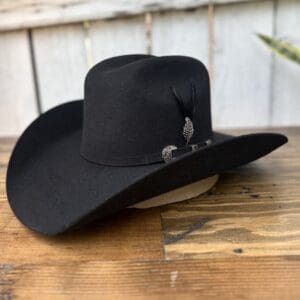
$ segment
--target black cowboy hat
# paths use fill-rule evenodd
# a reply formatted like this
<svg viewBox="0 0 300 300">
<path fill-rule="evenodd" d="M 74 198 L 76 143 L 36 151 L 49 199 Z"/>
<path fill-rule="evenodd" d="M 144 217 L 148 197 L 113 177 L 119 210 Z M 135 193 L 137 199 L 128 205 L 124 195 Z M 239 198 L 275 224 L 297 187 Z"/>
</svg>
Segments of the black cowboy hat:
<svg viewBox="0 0 300 300">
<path fill-rule="evenodd" d="M 260 133 L 240 136 L 236 137 L 214 132 L 211 125 L 209 76 L 205 66 L 199 61 L 190 57 L 176 56 L 157 57 L 148 55 L 128 55 L 108 59 L 94 66 L 86 76 L 84 101 L 80 100 L 67 103 L 56 107 L 41 115 L 27 128 L 18 141 L 11 156 L 7 173 L 7 193 L 10 206 L 21 222 L 33 230 L 45 234 L 54 235 L 109 215 L 141 201 L 250 162 L 267 154 L 288 141 L 282 134 Z"/>
</svg>

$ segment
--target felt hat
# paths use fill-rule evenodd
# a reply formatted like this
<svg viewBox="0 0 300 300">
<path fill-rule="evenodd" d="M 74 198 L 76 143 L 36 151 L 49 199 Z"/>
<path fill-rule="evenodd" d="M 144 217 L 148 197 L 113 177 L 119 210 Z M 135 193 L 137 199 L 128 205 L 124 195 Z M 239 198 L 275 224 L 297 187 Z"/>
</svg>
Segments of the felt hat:
<svg viewBox="0 0 300 300">
<path fill-rule="evenodd" d="M 55 235 L 107 216 L 145 200 L 251 162 L 267 154 L 288 141 L 282 134 L 262 133 L 237 136 L 232 136 L 213 131 L 211 120 L 209 76 L 205 66 L 199 61 L 191 57 L 177 56 L 125 55 L 104 60 L 93 67 L 86 76 L 84 90 L 84 99 L 65 103 L 42 114 L 26 129 L 17 142 L 10 159 L 7 174 L 7 194 L 10 205 L 15 214 L 22 223 L 33 230 L 44 234 Z"/>
</svg>

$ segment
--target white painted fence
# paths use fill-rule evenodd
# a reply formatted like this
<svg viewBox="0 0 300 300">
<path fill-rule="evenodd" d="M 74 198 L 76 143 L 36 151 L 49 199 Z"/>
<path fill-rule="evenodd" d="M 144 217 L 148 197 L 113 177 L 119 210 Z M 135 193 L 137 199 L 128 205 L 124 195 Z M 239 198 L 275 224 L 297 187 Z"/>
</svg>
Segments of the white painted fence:
<svg viewBox="0 0 300 300">
<path fill-rule="evenodd" d="M 205 0 L 110 0 L 100 1 L 90 0 L 84 1 L 72 0 L 38 1 L 22 0 L 14 1 L 0 0 L 0 135 L 17 135 L 41 112 L 63 102 L 83 97 L 83 81 L 88 68 L 104 58 L 125 53 L 152 53 L 156 55 L 175 54 L 191 55 L 200 59 L 209 67 L 212 79 L 212 105 L 214 126 L 219 128 L 285 125 L 300 125 L 300 67 L 273 54 L 254 36 L 257 32 L 284 38 L 300 46 L 300 0 L 268 0 L 264 1 L 228 0 L 209 1 Z"/>
</svg>

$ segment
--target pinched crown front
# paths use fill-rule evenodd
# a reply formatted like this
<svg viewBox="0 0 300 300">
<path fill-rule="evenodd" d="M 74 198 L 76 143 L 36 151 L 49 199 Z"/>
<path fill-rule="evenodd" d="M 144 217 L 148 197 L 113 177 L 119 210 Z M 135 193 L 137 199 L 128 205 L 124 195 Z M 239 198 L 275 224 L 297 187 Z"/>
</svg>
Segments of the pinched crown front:
<svg viewBox="0 0 300 300">
<path fill-rule="evenodd" d="M 172 151 L 180 153 L 185 149 L 195 149 L 207 141 L 212 133 L 210 111 L 210 94 L 208 73 L 203 64 L 193 58 L 178 56 L 156 57 L 148 55 L 131 55 L 113 58 L 100 63 L 90 70 L 86 78 L 85 85 L 84 116 L 81 153 L 86 159 L 100 164 L 121 166 L 149 164 L 166 160 L 164 155 L 170 155 L 166 149 L 171 149 L 171 159 L 173 156 Z"/>
</svg>

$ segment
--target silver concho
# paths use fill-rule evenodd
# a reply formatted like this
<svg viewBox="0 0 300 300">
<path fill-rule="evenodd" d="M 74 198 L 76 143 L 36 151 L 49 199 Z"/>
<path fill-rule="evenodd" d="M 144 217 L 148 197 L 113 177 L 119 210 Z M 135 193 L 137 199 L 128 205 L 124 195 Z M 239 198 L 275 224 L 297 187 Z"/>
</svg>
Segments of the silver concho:
<svg viewBox="0 0 300 300">
<path fill-rule="evenodd" d="M 162 157 L 165 162 L 168 162 L 172 160 L 173 159 L 172 152 L 172 151 L 177 149 L 178 148 L 174 145 L 169 145 L 165 147 L 164 147 L 162 151 Z"/>
<path fill-rule="evenodd" d="M 185 123 L 183 129 L 183 135 L 186 141 L 187 146 L 188 145 L 191 138 L 192 138 L 194 131 L 193 123 L 189 117 L 185 117 Z"/>
<path fill-rule="evenodd" d="M 212 144 L 212 140 L 211 139 L 207 139 L 209 140 L 206 140 L 205 145 L 211 145 Z"/>
</svg>

